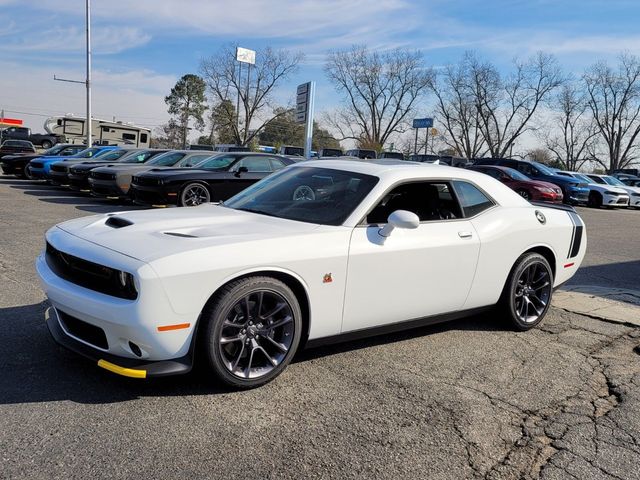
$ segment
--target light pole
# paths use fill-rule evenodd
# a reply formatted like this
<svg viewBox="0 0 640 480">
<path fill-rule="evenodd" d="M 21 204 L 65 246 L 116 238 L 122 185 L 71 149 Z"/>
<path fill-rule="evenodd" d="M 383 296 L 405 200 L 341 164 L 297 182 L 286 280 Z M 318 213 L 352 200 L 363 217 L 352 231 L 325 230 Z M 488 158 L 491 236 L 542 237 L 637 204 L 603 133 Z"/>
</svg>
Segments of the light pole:
<svg viewBox="0 0 640 480">
<path fill-rule="evenodd" d="M 90 0 L 86 0 L 86 77 L 85 81 L 81 81 L 59 78 L 54 74 L 54 80 L 73 83 L 85 84 L 86 88 L 86 118 L 85 122 L 86 128 L 86 143 L 87 147 L 91 147 L 92 143 L 92 123 L 91 100 L 91 45 L 90 22 Z"/>
</svg>

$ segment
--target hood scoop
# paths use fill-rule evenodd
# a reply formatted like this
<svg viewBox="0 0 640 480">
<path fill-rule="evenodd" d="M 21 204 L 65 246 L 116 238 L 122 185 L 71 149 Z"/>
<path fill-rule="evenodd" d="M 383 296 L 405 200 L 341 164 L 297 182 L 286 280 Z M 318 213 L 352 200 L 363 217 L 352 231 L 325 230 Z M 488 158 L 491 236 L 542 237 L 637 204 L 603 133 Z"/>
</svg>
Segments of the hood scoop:
<svg viewBox="0 0 640 480">
<path fill-rule="evenodd" d="M 133 225 L 133 222 L 124 218 L 116 216 L 111 216 L 105 221 L 105 225 L 116 229 L 121 228 L 128 226 Z"/>
<path fill-rule="evenodd" d="M 197 236 L 183 233 L 177 232 L 164 232 L 164 234 L 178 237 L 189 238 L 198 238 Z"/>
</svg>

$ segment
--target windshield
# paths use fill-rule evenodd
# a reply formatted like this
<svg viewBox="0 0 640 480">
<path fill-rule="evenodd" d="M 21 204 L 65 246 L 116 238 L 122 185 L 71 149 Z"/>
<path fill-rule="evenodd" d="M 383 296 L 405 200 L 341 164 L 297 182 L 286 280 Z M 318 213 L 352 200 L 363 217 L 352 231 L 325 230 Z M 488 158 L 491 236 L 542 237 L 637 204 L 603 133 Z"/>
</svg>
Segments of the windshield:
<svg viewBox="0 0 640 480">
<path fill-rule="evenodd" d="M 57 145 L 50 148 L 46 150 L 42 153 L 42 156 L 52 156 L 57 154 L 68 147 L 68 145 L 60 144 L 62 145 Z"/>
<path fill-rule="evenodd" d="M 206 159 L 199 163 L 195 164 L 193 168 L 212 170 L 226 170 L 232 162 L 234 162 L 238 157 L 237 156 L 223 155 L 222 156 L 218 155 L 219 156 L 210 157 Z"/>
<path fill-rule="evenodd" d="M 282 218 L 317 224 L 332 225 L 341 225 L 357 207 L 378 181 L 377 177 L 353 172 L 313 167 L 296 167 L 285 169 L 262 180 L 233 197 L 225 203 L 225 207 Z"/>
<path fill-rule="evenodd" d="M 101 150 L 98 148 L 93 147 L 81 151 L 74 155 L 72 156 L 75 158 L 90 158 L 97 155 L 95 154 Z"/>
<path fill-rule="evenodd" d="M 186 154 L 182 152 L 167 152 L 162 154 L 161 154 L 149 161 L 146 165 L 163 166 L 172 166 L 182 159 Z"/>
<path fill-rule="evenodd" d="M 529 177 L 512 168 L 507 168 L 506 167 L 505 172 L 511 179 L 521 181 L 530 181 Z"/>
<path fill-rule="evenodd" d="M 531 164 L 536 166 L 535 167 L 544 175 L 548 175 L 552 176 L 557 175 L 557 173 L 553 171 L 548 167 L 544 165 L 537 162 L 531 162 Z"/>
<path fill-rule="evenodd" d="M 126 155 L 124 154 L 130 153 L 126 150 L 112 150 L 107 153 L 100 155 L 101 160 L 108 161 L 116 160 L 124 156 Z M 95 155 L 93 156 L 97 156 L 99 155 Z"/>
<path fill-rule="evenodd" d="M 144 163 L 148 159 L 153 156 L 155 152 L 152 150 L 144 150 L 140 151 L 136 150 L 135 152 L 129 153 L 121 158 L 120 163 Z"/>
<path fill-rule="evenodd" d="M 586 183 L 594 183 L 593 180 L 586 176 L 581 174 L 573 174 L 574 177 Z"/>
<path fill-rule="evenodd" d="M 614 177 L 609 176 L 605 176 L 604 178 L 605 182 L 609 184 L 609 185 L 622 186 L 626 186 L 621 181 Z"/>
</svg>

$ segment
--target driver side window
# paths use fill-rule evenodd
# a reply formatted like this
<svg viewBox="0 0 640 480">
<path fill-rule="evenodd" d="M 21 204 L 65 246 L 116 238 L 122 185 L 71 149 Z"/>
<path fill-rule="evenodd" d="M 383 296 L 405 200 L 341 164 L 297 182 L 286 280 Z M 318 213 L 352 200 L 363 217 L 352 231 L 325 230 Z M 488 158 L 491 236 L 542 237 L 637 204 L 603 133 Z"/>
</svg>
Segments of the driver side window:
<svg viewBox="0 0 640 480">
<path fill-rule="evenodd" d="M 455 197 L 452 193 L 452 188 L 448 182 L 413 182 L 400 185 L 389 192 L 369 214 L 366 219 L 368 224 L 378 224 L 387 223 L 388 216 L 396 210 L 406 210 L 415 213 L 419 218 L 421 222 L 429 221 L 454 219 L 462 217 L 461 209 Z"/>
</svg>

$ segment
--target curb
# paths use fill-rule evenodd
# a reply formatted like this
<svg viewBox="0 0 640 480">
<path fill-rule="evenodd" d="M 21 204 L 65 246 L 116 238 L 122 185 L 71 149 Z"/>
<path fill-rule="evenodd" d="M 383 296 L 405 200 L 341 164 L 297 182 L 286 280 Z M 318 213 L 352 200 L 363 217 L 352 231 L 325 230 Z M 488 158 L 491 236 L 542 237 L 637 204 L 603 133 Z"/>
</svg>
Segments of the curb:
<svg viewBox="0 0 640 480">
<path fill-rule="evenodd" d="M 552 306 L 572 312 L 608 321 L 640 326 L 640 291 L 597 286 L 571 285 L 562 288 L 555 293 L 552 300 Z"/>
</svg>

